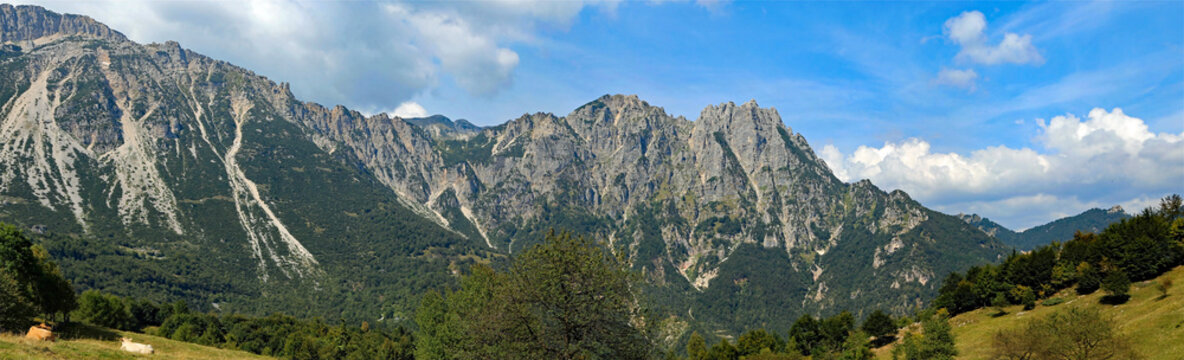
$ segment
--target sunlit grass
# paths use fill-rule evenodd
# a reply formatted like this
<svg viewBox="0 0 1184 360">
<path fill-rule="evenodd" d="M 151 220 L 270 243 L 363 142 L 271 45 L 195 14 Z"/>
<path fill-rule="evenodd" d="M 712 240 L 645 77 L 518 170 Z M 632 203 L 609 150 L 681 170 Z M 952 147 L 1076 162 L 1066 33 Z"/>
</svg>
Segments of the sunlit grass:
<svg viewBox="0 0 1184 360">
<path fill-rule="evenodd" d="M 155 336 L 137 333 L 90 328 L 84 330 L 78 338 L 68 338 L 52 342 L 46 342 L 25 339 L 22 335 L 12 334 L 0 334 L 0 360 L 17 359 L 135 359 L 139 358 L 196 360 L 197 359 L 271 359 L 241 351 L 227 350 L 171 340 Z M 138 342 L 153 345 L 156 354 L 150 355 L 134 354 L 122 351 L 118 337 L 129 337 Z M 115 339 L 108 340 L 112 334 Z"/>
<path fill-rule="evenodd" d="M 1170 289 L 1167 297 L 1162 297 L 1155 285 L 1164 278 L 1170 278 L 1176 285 L 1184 281 L 1184 267 L 1178 267 L 1158 278 L 1132 284 L 1131 297 L 1127 303 L 1118 306 L 1102 305 L 1098 302 L 1103 295 L 1102 291 L 1080 297 L 1071 289 L 1060 292 L 1055 297 L 1063 298 L 1065 302 L 1052 306 L 1038 305 L 1034 310 L 1023 311 L 1020 305 L 1005 308 L 1007 315 L 993 317 L 995 310 L 991 308 L 981 309 L 956 316 L 951 319 L 960 359 L 977 360 L 990 359 L 992 336 L 1001 330 L 1018 328 L 1029 319 L 1043 317 L 1069 306 L 1084 306 L 1099 307 L 1105 315 L 1114 317 L 1119 332 L 1130 337 L 1135 348 L 1146 360 L 1179 360 L 1184 352 L 1184 310 L 1184 290 L 1178 286 Z M 891 345 L 876 350 L 877 359 L 891 359 Z"/>
</svg>

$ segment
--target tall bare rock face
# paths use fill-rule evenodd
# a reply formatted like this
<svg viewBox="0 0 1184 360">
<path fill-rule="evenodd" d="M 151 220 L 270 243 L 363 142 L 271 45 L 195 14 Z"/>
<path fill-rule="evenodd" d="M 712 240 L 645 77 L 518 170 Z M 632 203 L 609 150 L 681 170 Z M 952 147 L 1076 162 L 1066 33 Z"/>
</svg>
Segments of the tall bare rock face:
<svg viewBox="0 0 1184 360">
<path fill-rule="evenodd" d="M 295 100 L 287 88 L 240 68 L 183 49 L 176 43 L 138 45 L 86 17 L 54 14 L 38 7 L 3 5 L 0 25 L 5 37 L 0 56 L 0 196 L 0 221 L 19 223 L 48 236 L 45 245 L 62 263 L 66 273 L 79 288 L 102 288 L 122 294 L 165 300 L 186 299 L 197 309 L 260 313 L 275 311 L 349 319 L 408 319 L 418 291 L 452 282 L 451 268 L 463 265 L 460 254 L 482 254 L 481 248 L 467 247 L 468 239 L 418 215 L 385 183 L 413 182 L 402 175 L 371 173 L 354 153 L 360 146 L 334 150 L 335 139 L 353 136 L 375 143 L 399 145 L 384 153 L 367 154 L 368 160 L 431 155 L 423 135 L 405 121 L 383 117 L 367 118 L 341 107 L 331 109 Z"/>
<path fill-rule="evenodd" d="M 0 218 L 59 235 L 58 253 L 76 257 L 75 239 L 99 239 L 130 266 L 154 270 L 144 293 L 161 298 L 185 297 L 223 309 L 259 312 L 307 304 L 311 314 L 356 319 L 405 321 L 417 294 L 425 288 L 448 285 L 472 258 L 511 255 L 538 241 L 550 228 L 564 228 L 601 239 L 645 275 L 649 297 L 673 330 L 689 322 L 705 328 L 788 327 L 801 312 L 867 311 L 879 307 L 903 311 L 930 298 L 944 273 L 996 258 L 1002 251 L 996 241 L 958 219 L 929 210 L 899 191 L 887 193 L 866 181 L 850 184 L 838 181 L 802 136 L 783 124 L 776 110 L 751 103 L 708 106 L 695 121 L 674 117 L 634 96 L 603 96 L 563 116 L 538 112 L 485 129 L 445 118 L 401 119 L 383 114 L 367 117 L 340 106 L 330 108 L 296 100 L 284 85 L 169 43 L 139 45 L 86 17 L 55 14 L 36 7 L 0 6 L 4 48 L 0 53 Z M 88 287 L 119 288 L 119 283 L 76 275 Z"/>
</svg>

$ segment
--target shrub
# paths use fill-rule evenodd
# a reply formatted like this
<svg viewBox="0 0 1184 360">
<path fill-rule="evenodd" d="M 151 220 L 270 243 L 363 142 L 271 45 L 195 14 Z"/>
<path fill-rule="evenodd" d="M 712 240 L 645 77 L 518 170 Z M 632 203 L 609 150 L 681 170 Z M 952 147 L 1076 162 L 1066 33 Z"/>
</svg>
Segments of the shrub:
<svg viewBox="0 0 1184 360">
<path fill-rule="evenodd" d="M 1161 298 L 1167 297 L 1169 291 L 1173 284 L 1171 279 L 1165 277 L 1165 278 L 1159 280 L 1156 285 L 1156 289 L 1161 293 Z"/>
<path fill-rule="evenodd" d="M 994 335 L 992 346 L 993 358 L 1000 359 L 1133 359 L 1138 357 L 1131 347 L 1129 338 L 1123 335 L 1117 330 L 1113 319 L 1104 315 L 1096 308 L 1069 307 L 1043 318 L 1031 319 L 1018 328 L 1000 331 Z"/>
</svg>

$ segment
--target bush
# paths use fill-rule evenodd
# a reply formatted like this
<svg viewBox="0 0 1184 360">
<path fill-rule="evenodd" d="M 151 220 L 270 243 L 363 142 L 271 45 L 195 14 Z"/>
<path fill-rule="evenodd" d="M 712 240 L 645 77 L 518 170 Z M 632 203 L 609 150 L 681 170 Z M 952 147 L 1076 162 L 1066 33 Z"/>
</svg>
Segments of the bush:
<svg viewBox="0 0 1184 360">
<path fill-rule="evenodd" d="M 1031 319 L 1019 328 L 1001 331 L 995 334 L 992 342 L 993 358 L 1000 359 L 1131 359 L 1139 357 L 1131 348 L 1129 339 L 1118 332 L 1112 318 L 1106 317 L 1095 307 L 1089 308 L 1071 307 L 1059 311 L 1041 319 Z"/>
</svg>

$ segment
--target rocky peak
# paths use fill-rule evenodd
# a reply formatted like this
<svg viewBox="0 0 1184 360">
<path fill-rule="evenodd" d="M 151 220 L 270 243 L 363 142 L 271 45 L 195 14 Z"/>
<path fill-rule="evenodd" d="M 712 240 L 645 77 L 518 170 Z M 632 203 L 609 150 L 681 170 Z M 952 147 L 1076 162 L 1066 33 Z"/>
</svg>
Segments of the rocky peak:
<svg viewBox="0 0 1184 360">
<path fill-rule="evenodd" d="M 156 50 L 163 63 L 177 66 L 181 68 L 188 66 L 188 55 L 186 50 L 182 48 L 178 42 L 169 40 L 162 44 L 149 44 L 145 46 L 151 49 Z"/>
<path fill-rule="evenodd" d="M 780 116 L 775 108 L 761 108 L 753 99 L 741 105 L 730 102 L 708 106 L 702 110 L 696 126 L 714 130 L 722 130 L 733 129 L 743 131 L 756 131 L 771 130 L 782 125 Z"/>
<path fill-rule="evenodd" d="M 1123 213 L 1125 212 L 1123 208 L 1119 205 L 1115 205 L 1107 210 L 1107 214 Z"/>
<path fill-rule="evenodd" d="M 403 120 L 428 132 L 433 138 L 442 137 L 462 136 L 469 135 L 479 132 L 482 128 L 471 123 L 463 119 L 453 120 L 439 114 L 430 116 L 418 118 L 407 118 Z"/>
<path fill-rule="evenodd" d="M 87 16 L 54 13 L 38 6 L 25 5 L 15 6 L 8 4 L 0 4 L 0 43 L 7 42 L 20 42 L 31 41 L 56 35 L 64 36 L 75 35 L 88 35 L 109 40 L 120 41 L 128 41 L 124 35 Z"/>
</svg>

